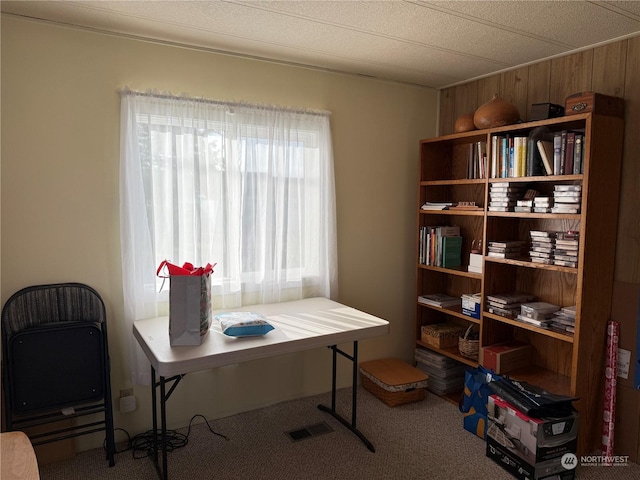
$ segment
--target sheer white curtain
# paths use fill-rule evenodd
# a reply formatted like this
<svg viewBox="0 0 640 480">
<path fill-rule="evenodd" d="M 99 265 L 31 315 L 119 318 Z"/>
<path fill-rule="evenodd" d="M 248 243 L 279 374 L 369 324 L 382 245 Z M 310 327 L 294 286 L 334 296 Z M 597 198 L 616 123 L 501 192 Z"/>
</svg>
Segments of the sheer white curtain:
<svg viewBox="0 0 640 480">
<path fill-rule="evenodd" d="M 212 280 L 212 297 L 214 308 L 228 308 L 249 304 L 278 302 L 315 296 L 337 297 L 337 277 L 336 216 L 332 148 L 328 112 L 304 111 L 221 102 L 130 91 L 121 91 L 120 213 L 125 322 L 130 332 L 135 320 L 168 314 L 168 285 L 161 291 L 161 280 L 156 275 L 157 266 L 165 259 L 177 264 L 190 262 L 197 266 L 216 263 Z M 132 381 L 141 384 L 150 383 L 150 367 L 135 340 L 130 339 Z"/>
</svg>

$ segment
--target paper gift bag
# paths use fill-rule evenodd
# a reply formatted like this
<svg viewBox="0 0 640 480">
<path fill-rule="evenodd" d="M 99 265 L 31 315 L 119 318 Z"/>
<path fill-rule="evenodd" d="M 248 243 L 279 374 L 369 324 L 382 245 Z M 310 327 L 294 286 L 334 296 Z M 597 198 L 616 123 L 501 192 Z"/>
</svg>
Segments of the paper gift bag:
<svg viewBox="0 0 640 480">
<path fill-rule="evenodd" d="M 164 261 L 158 269 L 158 276 L 162 269 L 166 267 L 170 281 L 169 304 L 169 337 L 171 346 L 200 345 L 204 336 L 209 330 L 212 318 L 211 299 L 211 274 L 214 266 L 208 264 L 204 267 L 193 268 L 191 264 L 186 263 L 182 268 Z"/>
</svg>

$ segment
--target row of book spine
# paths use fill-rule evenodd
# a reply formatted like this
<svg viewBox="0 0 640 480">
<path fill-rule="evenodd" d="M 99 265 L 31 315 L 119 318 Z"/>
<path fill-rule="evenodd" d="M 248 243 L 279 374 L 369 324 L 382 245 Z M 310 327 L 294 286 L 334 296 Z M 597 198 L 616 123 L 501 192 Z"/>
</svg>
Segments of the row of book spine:
<svg viewBox="0 0 640 480">
<path fill-rule="evenodd" d="M 491 139 L 491 149 L 489 166 L 490 170 L 489 174 L 490 178 L 508 178 L 551 175 L 566 175 L 583 173 L 584 144 L 584 133 L 564 130 L 554 134 L 553 141 L 533 138 L 526 136 L 508 135 L 494 135 Z"/>
<path fill-rule="evenodd" d="M 466 177 L 469 179 L 477 179 L 486 178 L 487 166 L 487 153 L 486 142 L 479 141 L 469 145 L 467 164 L 467 173 Z"/>
<path fill-rule="evenodd" d="M 459 267 L 461 264 L 461 253 L 462 239 L 459 226 L 423 226 L 420 228 L 419 251 L 419 264 L 449 268 Z"/>
<path fill-rule="evenodd" d="M 579 174 L 583 173 L 584 145 L 584 132 L 563 130 L 554 135 L 553 146 L 553 167 L 555 175 L 562 175 Z"/>
</svg>

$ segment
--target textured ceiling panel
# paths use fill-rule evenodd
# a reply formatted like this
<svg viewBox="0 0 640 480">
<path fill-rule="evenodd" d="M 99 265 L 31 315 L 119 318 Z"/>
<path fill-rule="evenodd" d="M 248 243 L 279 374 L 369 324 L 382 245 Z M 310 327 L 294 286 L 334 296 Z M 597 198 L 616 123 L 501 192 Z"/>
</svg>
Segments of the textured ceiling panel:
<svg viewBox="0 0 640 480">
<path fill-rule="evenodd" d="M 3 12 L 100 30 L 204 48 L 231 54 L 237 54 L 434 87 L 441 87 L 640 32 L 640 2 L 528 1 L 449 1 L 394 0 L 384 1 L 257 1 L 253 0 L 211 1 L 93 1 L 64 2 L 51 1 L 1 2 Z"/>
<path fill-rule="evenodd" d="M 445 11 L 491 24 L 503 29 L 538 38 L 544 38 L 551 42 L 556 42 L 569 48 L 577 48 L 598 43 L 625 35 L 640 29 L 640 19 L 627 17 L 606 7 L 606 2 L 558 1 L 488 1 L 484 2 L 472 1 L 435 1 L 430 3 L 432 8 L 441 8 Z M 637 2 L 617 2 L 629 4 Z"/>
</svg>

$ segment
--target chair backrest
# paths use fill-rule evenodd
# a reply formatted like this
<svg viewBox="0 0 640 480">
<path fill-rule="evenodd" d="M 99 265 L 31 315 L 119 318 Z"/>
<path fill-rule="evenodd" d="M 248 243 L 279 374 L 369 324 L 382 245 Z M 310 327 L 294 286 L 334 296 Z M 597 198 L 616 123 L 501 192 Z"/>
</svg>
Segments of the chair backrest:
<svg viewBox="0 0 640 480">
<path fill-rule="evenodd" d="M 2 339 L 7 399 L 8 403 L 16 413 L 66 407 L 99 400 L 106 395 L 105 377 L 108 373 L 108 353 L 104 304 L 98 293 L 87 285 L 76 283 L 31 286 L 16 292 L 6 303 L 2 312 Z"/>
<path fill-rule="evenodd" d="M 25 329 L 49 323 L 62 322 L 91 322 L 100 324 L 103 331 L 106 327 L 106 316 L 104 304 L 100 296 L 92 287 L 79 283 L 61 283 L 26 287 L 13 294 L 4 305 L 2 313 L 2 323 L 3 337 L 7 340 L 14 334 Z"/>
<path fill-rule="evenodd" d="M 35 446 L 101 431 L 106 431 L 105 446 L 110 467 L 114 465 L 115 446 L 105 305 L 97 291 L 87 285 L 79 283 L 61 283 L 26 287 L 13 294 L 3 306 L 1 318 L 4 406 L 7 430 L 25 430 Z M 73 428 L 58 422 L 75 417 Z"/>
</svg>

